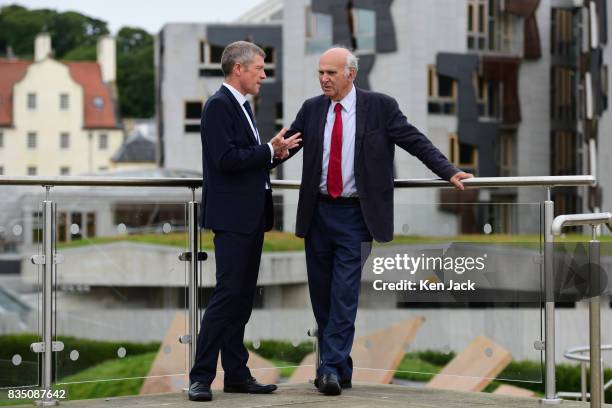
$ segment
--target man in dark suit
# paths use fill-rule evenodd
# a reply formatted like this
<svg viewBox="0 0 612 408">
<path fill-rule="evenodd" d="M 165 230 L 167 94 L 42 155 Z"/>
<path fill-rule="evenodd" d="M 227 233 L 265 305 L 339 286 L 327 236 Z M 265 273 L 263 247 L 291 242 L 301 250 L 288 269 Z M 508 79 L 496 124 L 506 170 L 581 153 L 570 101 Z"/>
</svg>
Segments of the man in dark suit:
<svg viewBox="0 0 612 408">
<path fill-rule="evenodd" d="M 302 132 L 303 145 L 293 150 L 292 155 L 303 146 L 303 168 L 297 213 L 296 234 L 305 238 L 306 261 L 311 302 L 317 323 L 320 349 L 320 365 L 315 383 L 321 393 L 338 396 L 342 388 L 351 388 L 352 368 L 351 352 L 363 262 L 370 253 L 372 238 L 380 242 L 387 242 L 393 239 L 393 196 L 394 190 L 393 167 L 395 144 L 414 155 L 438 176 L 449 181 L 459 189 L 464 189 L 461 180 L 473 176 L 455 168 L 425 136 L 407 121 L 394 99 L 386 95 L 354 88 L 353 82 L 357 73 L 357 58 L 345 48 L 332 48 L 322 55 L 319 62 L 319 79 L 323 94 L 308 100 L 303 104 L 289 132 Z"/>
<path fill-rule="evenodd" d="M 284 139 L 285 128 L 267 144 L 261 143 L 254 116 L 246 95 L 258 95 L 261 81 L 266 77 L 264 71 L 264 51 L 250 42 L 240 41 L 227 46 L 222 55 L 222 67 L 225 77 L 223 85 L 205 104 L 202 115 L 201 130 L 203 160 L 202 227 L 214 230 L 214 239 L 217 283 L 204 315 L 197 341 L 196 361 L 190 373 L 190 386 L 188 394 L 190 400 L 210 401 L 213 397 L 209 386 L 215 378 L 219 351 L 224 372 L 224 392 L 253 393 L 271 393 L 278 387 L 259 383 L 252 377 L 247 365 L 248 353 L 243 343 L 245 325 L 250 318 L 259 270 L 264 233 L 273 227 L 272 199 L 269 169 L 279 162 L 272 159 L 287 157 L 289 148 L 297 146 L 299 134 Z"/>
</svg>

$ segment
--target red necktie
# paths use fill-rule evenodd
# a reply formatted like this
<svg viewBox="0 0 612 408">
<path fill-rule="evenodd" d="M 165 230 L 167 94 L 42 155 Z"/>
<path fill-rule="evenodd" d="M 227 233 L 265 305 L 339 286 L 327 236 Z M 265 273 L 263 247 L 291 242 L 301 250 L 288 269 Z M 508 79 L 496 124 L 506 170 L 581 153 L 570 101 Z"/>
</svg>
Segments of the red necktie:
<svg viewBox="0 0 612 408">
<path fill-rule="evenodd" d="M 342 135 L 343 129 L 341 113 L 342 107 L 341 103 L 337 103 L 334 108 L 335 112 L 335 119 L 332 131 L 329 161 L 328 163 L 327 184 L 328 193 L 332 198 L 336 198 L 341 195 L 343 187 L 341 167 L 342 163 Z"/>
</svg>

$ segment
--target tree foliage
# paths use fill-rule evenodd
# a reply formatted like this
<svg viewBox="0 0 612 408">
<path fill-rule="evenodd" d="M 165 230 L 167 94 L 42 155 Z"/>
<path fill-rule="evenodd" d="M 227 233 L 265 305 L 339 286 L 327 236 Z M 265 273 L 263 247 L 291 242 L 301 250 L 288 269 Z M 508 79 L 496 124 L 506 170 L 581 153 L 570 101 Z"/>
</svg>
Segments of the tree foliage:
<svg viewBox="0 0 612 408">
<path fill-rule="evenodd" d="M 72 11 L 62 12 L 47 9 L 31 10 L 18 5 L 0 6 L 0 56 L 6 56 L 10 48 L 15 56 L 26 59 L 32 58 L 34 51 L 34 39 L 40 33 L 50 33 L 55 58 L 66 60 L 97 60 L 96 43 L 101 36 L 109 34 L 107 22 Z M 132 27 L 122 27 L 116 36 L 117 46 L 117 83 L 119 95 L 120 114 L 124 117 L 151 117 L 154 113 L 155 97 L 154 92 L 153 37 L 143 29 Z"/>
</svg>

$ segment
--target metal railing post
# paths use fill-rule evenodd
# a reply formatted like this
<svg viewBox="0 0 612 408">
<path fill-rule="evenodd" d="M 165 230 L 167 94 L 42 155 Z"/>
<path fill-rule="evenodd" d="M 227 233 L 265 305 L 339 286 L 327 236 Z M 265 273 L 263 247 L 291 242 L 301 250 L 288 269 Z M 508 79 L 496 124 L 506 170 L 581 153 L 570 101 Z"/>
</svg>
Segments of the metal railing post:
<svg viewBox="0 0 612 408">
<path fill-rule="evenodd" d="M 38 350 L 42 355 L 41 374 L 41 388 L 44 394 L 42 399 L 34 401 L 37 406 L 51 406 L 58 405 L 58 401 L 52 398 L 52 355 L 54 350 L 53 339 L 53 293 L 55 269 L 55 257 L 54 238 L 56 225 L 55 220 L 55 203 L 48 200 L 44 200 L 42 209 L 43 221 L 43 258 L 38 262 L 34 262 L 43 265 L 42 294 L 42 343 L 38 343 Z"/>
<path fill-rule="evenodd" d="M 552 224 L 554 216 L 554 203 L 551 199 L 551 193 L 550 188 L 547 188 L 547 199 L 544 203 L 544 280 L 545 302 L 545 311 L 544 315 L 545 325 L 544 336 L 545 358 L 545 395 L 540 401 L 546 405 L 559 404 L 563 401 L 556 395 L 556 375 L 555 370 L 556 366 L 555 355 L 555 318 L 554 285 L 553 254 L 554 237 L 552 231 Z"/>
<path fill-rule="evenodd" d="M 590 393 L 590 407 L 601 408 L 603 400 L 603 375 L 602 370 L 603 364 L 601 358 L 601 337 L 600 300 L 601 290 L 600 261 L 600 243 L 597 236 L 598 232 L 597 227 L 602 224 L 606 224 L 612 230 L 612 213 L 607 212 L 605 213 L 579 214 L 558 216 L 553 222 L 551 230 L 555 235 L 560 234 L 563 226 L 591 225 L 592 229 L 592 238 L 589 242 L 589 320 L 590 384 L 591 388 Z"/>
<path fill-rule="evenodd" d="M 599 275 L 600 255 L 600 243 L 597 237 L 597 226 L 592 224 L 592 238 L 589 244 L 589 285 L 591 292 L 589 295 L 589 331 L 590 355 L 590 407 L 600 408 L 604 399 L 603 396 L 603 383 L 601 353 L 601 344 L 600 293 L 601 279 Z"/>
<path fill-rule="evenodd" d="M 199 251 L 199 246 L 198 203 L 195 199 L 195 190 L 192 190 L 192 201 L 187 202 L 188 243 L 188 250 L 179 255 L 179 260 L 183 261 L 188 263 L 188 280 L 187 287 L 189 303 L 187 308 L 188 320 L 188 333 L 179 337 L 179 343 L 188 345 L 188 354 L 186 372 L 187 380 L 196 360 L 196 356 L 197 338 L 200 326 L 199 311 L 199 299 L 198 295 L 200 266 L 199 262 L 207 259 L 207 253 Z M 184 388 L 185 392 L 189 388 Z"/>
<path fill-rule="evenodd" d="M 198 311 L 198 285 L 199 270 L 198 253 L 199 249 L 198 222 L 198 203 L 195 201 L 189 201 L 188 206 L 189 240 L 189 254 L 190 252 L 188 289 L 189 293 L 189 307 L 188 314 L 189 336 L 188 353 L 189 357 L 188 364 L 188 373 L 190 372 L 195 363 L 196 351 L 196 341 L 200 325 Z"/>
</svg>

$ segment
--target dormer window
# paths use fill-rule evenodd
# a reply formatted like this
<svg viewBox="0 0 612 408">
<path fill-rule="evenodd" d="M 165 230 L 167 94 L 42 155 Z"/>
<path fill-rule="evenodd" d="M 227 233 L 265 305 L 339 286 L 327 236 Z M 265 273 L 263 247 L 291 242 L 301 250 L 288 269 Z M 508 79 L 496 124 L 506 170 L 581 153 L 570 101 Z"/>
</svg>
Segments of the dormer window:
<svg viewBox="0 0 612 408">
<path fill-rule="evenodd" d="M 93 104 L 96 109 L 101 110 L 103 109 L 104 105 L 104 101 L 102 97 L 97 96 L 93 98 Z"/>
</svg>

